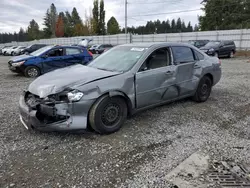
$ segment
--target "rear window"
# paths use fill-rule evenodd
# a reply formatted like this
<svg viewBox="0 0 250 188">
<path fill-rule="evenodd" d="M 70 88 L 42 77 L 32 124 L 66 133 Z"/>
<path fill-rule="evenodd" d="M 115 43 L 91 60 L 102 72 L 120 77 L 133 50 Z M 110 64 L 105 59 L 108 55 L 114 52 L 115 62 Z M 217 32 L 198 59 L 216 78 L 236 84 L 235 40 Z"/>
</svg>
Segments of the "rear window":
<svg viewBox="0 0 250 188">
<path fill-rule="evenodd" d="M 194 56 L 192 50 L 188 47 L 183 47 L 179 46 L 181 47 L 172 47 L 172 49 L 174 57 L 176 63 L 186 63 L 194 61 Z"/>
<path fill-rule="evenodd" d="M 194 51 L 195 55 L 197 60 L 204 60 L 204 55 L 199 52 L 195 50 Z"/>
</svg>

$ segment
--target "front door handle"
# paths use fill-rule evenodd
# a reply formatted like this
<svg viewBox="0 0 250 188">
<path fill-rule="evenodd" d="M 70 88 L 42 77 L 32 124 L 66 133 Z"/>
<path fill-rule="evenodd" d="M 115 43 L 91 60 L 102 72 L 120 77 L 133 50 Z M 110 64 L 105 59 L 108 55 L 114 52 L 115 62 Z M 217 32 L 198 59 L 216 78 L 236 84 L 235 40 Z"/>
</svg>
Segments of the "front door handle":
<svg viewBox="0 0 250 188">
<path fill-rule="evenodd" d="M 164 73 L 168 75 L 170 74 L 173 74 L 173 71 L 169 71 L 171 70 L 168 71 Z"/>
<path fill-rule="evenodd" d="M 196 69 L 201 68 L 201 66 L 199 65 L 194 65 L 195 70 Z"/>
</svg>

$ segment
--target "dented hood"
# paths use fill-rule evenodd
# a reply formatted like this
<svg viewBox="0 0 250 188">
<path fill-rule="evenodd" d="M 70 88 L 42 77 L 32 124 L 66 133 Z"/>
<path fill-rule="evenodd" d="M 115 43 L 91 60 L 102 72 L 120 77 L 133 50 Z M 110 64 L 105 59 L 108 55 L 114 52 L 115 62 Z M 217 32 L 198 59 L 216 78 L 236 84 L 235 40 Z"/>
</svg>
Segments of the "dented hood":
<svg viewBox="0 0 250 188">
<path fill-rule="evenodd" d="M 80 65 L 76 65 L 72 66 L 61 69 L 56 70 L 43 75 L 34 80 L 29 86 L 28 90 L 32 93 L 40 97 L 40 98 L 44 98 L 48 96 L 48 95 L 55 94 L 62 91 L 67 88 L 73 87 L 74 86 L 86 84 L 93 81 L 112 76 L 116 75 L 121 73 L 115 72 L 105 71 L 86 66 Z"/>
</svg>

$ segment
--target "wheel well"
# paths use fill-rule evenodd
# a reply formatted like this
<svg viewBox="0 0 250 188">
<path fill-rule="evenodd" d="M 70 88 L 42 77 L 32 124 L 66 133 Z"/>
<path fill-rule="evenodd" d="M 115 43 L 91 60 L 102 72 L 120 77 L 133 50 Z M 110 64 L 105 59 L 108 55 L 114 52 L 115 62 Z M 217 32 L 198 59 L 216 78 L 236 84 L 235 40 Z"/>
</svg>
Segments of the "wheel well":
<svg viewBox="0 0 250 188">
<path fill-rule="evenodd" d="M 125 93 L 118 91 L 109 91 L 111 92 L 107 92 L 103 94 L 97 98 L 96 98 L 95 102 L 91 105 L 90 109 L 92 108 L 98 99 L 106 95 L 106 96 L 113 97 L 119 97 L 123 98 L 127 106 L 128 114 L 128 116 L 131 116 L 132 114 L 132 104 L 129 98 Z M 92 129 L 89 125 L 89 121 L 87 127 L 90 129 Z M 89 115 L 90 111 L 89 109 L 88 115 L 88 119 L 89 119 Z M 110 94 L 111 93 L 113 94 Z"/>
<path fill-rule="evenodd" d="M 213 80 L 214 82 L 212 74 L 208 73 L 209 74 L 203 75 L 209 77 L 211 79 L 212 83 L 213 86 Z"/>
<path fill-rule="evenodd" d="M 120 91 L 110 91 L 106 93 L 105 93 L 97 98 L 99 99 L 101 97 L 105 96 L 103 95 L 108 95 L 110 97 L 120 97 L 124 99 L 127 105 L 128 111 L 128 115 L 131 115 L 132 113 L 132 104 L 128 96 L 124 93 Z"/>
</svg>

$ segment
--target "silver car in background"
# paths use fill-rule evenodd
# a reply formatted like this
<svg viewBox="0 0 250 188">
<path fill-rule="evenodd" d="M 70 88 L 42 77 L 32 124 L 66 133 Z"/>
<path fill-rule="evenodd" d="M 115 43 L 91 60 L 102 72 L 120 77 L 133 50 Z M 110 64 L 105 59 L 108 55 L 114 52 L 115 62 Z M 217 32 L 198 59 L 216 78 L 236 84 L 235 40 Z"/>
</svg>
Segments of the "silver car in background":
<svg viewBox="0 0 250 188">
<path fill-rule="evenodd" d="M 209 97 L 213 86 L 218 83 L 221 77 L 221 65 L 219 59 L 215 57 L 210 57 L 195 47 L 191 45 L 179 43 L 143 43 L 141 44 L 129 44 L 117 46 L 96 58 L 86 66 L 80 65 L 75 65 L 48 73 L 34 80 L 20 98 L 19 105 L 21 122 L 28 129 L 33 128 L 44 131 L 65 131 L 78 130 L 92 128 L 97 132 L 103 134 L 108 134 L 120 130 L 128 115 L 134 114 L 139 111 L 191 96 L 196 102 L 205 102 Z"/>
</svg>

